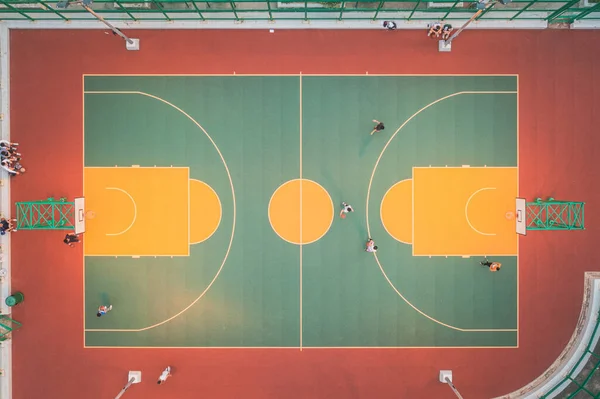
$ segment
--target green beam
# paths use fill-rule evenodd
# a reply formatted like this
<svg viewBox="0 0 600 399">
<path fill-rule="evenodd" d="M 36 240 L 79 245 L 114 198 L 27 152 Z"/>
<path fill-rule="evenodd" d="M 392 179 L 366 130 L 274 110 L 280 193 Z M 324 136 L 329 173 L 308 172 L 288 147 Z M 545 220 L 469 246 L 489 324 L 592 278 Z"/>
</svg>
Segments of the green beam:
<svg viewBox="0 0 600 399">
<path fill-rule="evenodd" d="M 151 0 L 153 4 L 155 4 L 157 8 L 165 17 L 168 21 L 171 21 L 171 19 L 166 13 L 163 9 L 161 5 L 155 0 Z"/>
<path fill-rule="evenodd" d="M 342 16 L 344 11 L 346 2 L 344 1 L 342 1 L 339 17 L 340 22 L 342 20 Z"/>
<path fill-rule="evenodd" d="M 593 12 L 600 10 L 600 2 L 599 2 L 585 11 L 582 12 L 574 17 L 573 20 L 578 20 L 583 18 Z"/>
<path fill-rule="evenodd" d="M 570 9 L 573 5 L 577 4 L 581 0 L 571 0 L 571 1 L 567 3 L 544 19 L 550 23 L 562 14 Z"/>
<path fill-rule="evenodd" d="M 381 0 L 379 3 L 374 16 L 373 19 L 374 20 L 376 20 L 378 15 L 378 14 L 383 6 L 385 2 L 385 0 Z"/>
<path fill-rule="evenodd" d="M 410 14 L 407 19 L 409 21 L 410 21 L 413 15 L 420 4 L 421 2 L 421 0 L 418 0 L 412 10 Z"/>
<path fill-rule="evenodd" d="M 308 14 L 307 7 L 308 9 L 307 2 L 307 1 L 305 1 L 304 4 L 304 20 L 307 21 L 308 19 L 307 12 Z"/>
<path fill-rule="evenodd" d="M 235 17 L 235 20 L 238 21 L 240 20 L 236 11 L 236 7 L 234 1 L 229 1 L 231 7 Z"/>
<path fill-rule="evenodd" d="M 26 18 L 31 21 L 35 21 L 35 19 L 31 17 L 24 12 L 10 5 L 10 4 L 3 0 L 0 0 L 0 2 L 13 11 L 18 13 Z"/>
<path fill-rule="evenodd" d="M 463 0 L 456 0 L 451 7 L 447 12 L 441 19 L 442 21 L 446 19 L 448 15 L 452 12 L 458 3 L 459 2 Z"/>
<path fill-rule="evenodd" d="M 68 21 L 69 19 L 63 15 L 54 8 L 48 5 L 45 1 L 39 0 L 37 1 L 44 6 L 46 10 L 49 10 L 63 19 L 63 20 Z"/>
<path fill-rule="evenodd" d="M 475 20 L 477 21 L 481 19 L 483 16 L 489 12 L 495 7 L 496 3 L 495 1 L 494 3 L 493 3 L 487 7 L 486 8 Z"/>
<path fill-rule="evenodd" d="M 120 0 L 115 0 L 115 1 L 120 8 L 122 10 L 126 13 L 127 13 L 130 18 L 135 21 L 137 21 L 137 19 L 122 5 Z"/>
<path fill-rule="evenodd" d="M 518 17 L 519 15 L 525 11 L 530 7 L 535 4 L 538 0 L 534 0 L 529 3 L 517 13 L 510 19 L 511 21 Z"/>
<path fill-rule="evenodd" d="M 267 5 L 268 9 L 269 19 L 271 21 L 273 20 L 272 11 L 270 5 L 270 0 L 266 0 Z"/>
</svg>

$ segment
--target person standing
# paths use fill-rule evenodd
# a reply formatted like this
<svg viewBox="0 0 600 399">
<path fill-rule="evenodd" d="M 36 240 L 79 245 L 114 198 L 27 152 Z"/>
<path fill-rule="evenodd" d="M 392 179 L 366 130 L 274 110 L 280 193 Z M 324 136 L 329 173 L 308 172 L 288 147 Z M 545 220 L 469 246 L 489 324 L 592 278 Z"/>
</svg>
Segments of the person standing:
<svg viewBox="0 0 600 399">
<path fill-rule="evenodd" d="M 66 234 L 66 235 L 63 241 L 66 245 L 70 246 L 71 248 L 74 247 L 74 244 L 79 242 L 79 239 L 77 234 L 71 234 L 73 233 L 69 234 Z"/>
<path fill-rule="evenodd" d="M 169 366 L 167 366 L 163 371 L 159 377 L 157 383 L 159 385 L 160 385 L 164 384 L 171 375 L 171 367 Z"/>
<path fill-rule="evenodd" d="M 374 119 L 373 122 L 377 124 L 376 125 L 369 135 L 373 135 L 375 132 L 379 132 L 385 129 L 384 123 Z"/>
<path fill-rule="evenodd" d="M 439 38 L 443 28 L 441 23 L 439 22 L 435 22 L 427 25 L 428 29 L 428 37 L 433 38 Z"/>
<path fill-rule="evenodd" d="M 97 317 L 100 317 L 107 314 L 108 312 L 112 310 L 112 305 L 107 305 L 109 306 L 104 305 L 100 305 L 97 312 Z"/>
<path fill-rule="evenodd" d="M 368 238 L 366 245 L 365 251 L 368 252 L 374 253 L 377 252 L 378 248 L 375 244 L 374 240 L 370 238 Z"/>
<path fill-rule="evenodd" d="M 492 262 L 487 259 L 485 256 L 484 261 L 480 262 L 480 265 L 484 266 L 489 268 L 490 272 L 494 272 L 499 271 L 501 267 L 501 263 L 499 262 Z"/>
<path fill-rule="evenodd" d="M 389 30 L 395 30 L 397 27 L 396 23 L 392 21 L 384 21 L 383 23 L 383 27 L 388 29 Z"/>
<path fill-rule="evenodd" d="M 350 205 L 344 202 L 342 202 L 342 209 L 340 213 L 340 217 L 343 219 L 346 218 L 346 214 L 350 212 L 353 212 L 354 210 Z"/>
<path fill-rule="evenodd" d="M 452 32 L 453 32 L 453 28 L 452 25 L 448 24 L 444 24 L 442 30 L 442 40 L 447 40 L 449 39 Z"/>
</svg>

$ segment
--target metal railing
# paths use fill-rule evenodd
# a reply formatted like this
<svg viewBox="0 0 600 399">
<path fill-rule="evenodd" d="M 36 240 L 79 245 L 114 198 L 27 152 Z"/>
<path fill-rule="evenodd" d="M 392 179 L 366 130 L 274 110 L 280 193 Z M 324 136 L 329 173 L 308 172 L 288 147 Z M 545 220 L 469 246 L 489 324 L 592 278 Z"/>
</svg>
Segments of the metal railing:
<svg viewBox="0 0 600 399">
<path fill-rule="evenodd" d="M 561 398 L 569 399 L 573 398 L 582 399 L 600 398 L 600 390 L 598 390 L 598 385 L 600 381 L 600 374 L 598 370 L 600 366 L 600 349 L 597 344 L 595 346 L 600 327 L 600 313 L 596 318 L 596 323 L 593 332 L 585 349 L 573 367 L 568 372 L 562 380 L 544 394 L 540 399 L 547 399 L 556 397 L 560 394 Z"/>
<path fill-rule="evenodd" d="M 257 21 L 314 20 L 347 21 L 362 20 L 431 21 L 435 20 L 448 21 L 469 19 L 476 11 L 478 0 L 414 0 L 394 1 L 368 0 L 353 2 L 329 0 L 315 1 L 240 0 L 236 1 L 226 0 L 95 0 L 92 6 L 93 10 L 107 20 L 118 21 Z M 477 20 L 494 21 L 544 21 L 550 23 L 600 20 L 600 0 L 514 0 L 506 5 L 498 4 L 479 16 Z M 65 9 L 57 7 L 58 0 L 0 0 L 0 21 L 94 21 L 95 17 L 83 7 L 75 6 Z"/>
</svg>

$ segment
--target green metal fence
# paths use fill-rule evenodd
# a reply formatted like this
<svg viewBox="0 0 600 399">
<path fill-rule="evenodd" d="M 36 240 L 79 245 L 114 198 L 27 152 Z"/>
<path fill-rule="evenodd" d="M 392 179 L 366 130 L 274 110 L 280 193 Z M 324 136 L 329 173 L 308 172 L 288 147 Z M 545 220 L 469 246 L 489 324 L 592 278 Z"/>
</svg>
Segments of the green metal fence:
<svg viewBox="0 0 600 399">
<path fill-rule="evenodd" d="M 596 344 L 592 349 L 595 340 L 600 332 L 600 313 L 597 318 L 593 332 L 584 352 L 562 380 L 540 398 L 541 399 L 557 398 L 574 399 L 596 399 L 600 398 L 600 373 L 598 373 L 600 365 L 600 345 Z"/>
<path fill-rule="evenodd" d="M 303 21 L 321 20 L 340 21 L 370 21 L 386 20 L 405 21 L 464 20 L 469 18 L 475 11 L 477 0 L 413 0 L 397 1 L 367 0 L 354 2 L 327 0 L 317 1 L 287 0 L 283 1 L 231 0 L 128 0 L 95 0 L 92 7 L 98 14 L 110 21 L 256 21 L 260 20 L 269 21 L 294 20 Z M 544 21 L 550 23 L 568 23 L 581 20 L 600 20 L 600 0 L 514 0 L 505 5 L 499 3 L 482 13 L 477 20 L 518 21 Z M 0 20 L 9 21 L 95 21 L 94 17 L 79 5 L 73 5 L 66 9 L 57 8 L 58 0 L 0 0 Z"/>
<path fill-rule="evenodd" d="M 535 202 L 527 202 L 526 209 L 527 230 L 584 230 L 585 226 L 584 215 L 585 203 L 581 202 L 565 201 L 557 201 L 552 198 L 545 200 L 537 198 Z"/>
<path fill-rule="evenodd" d="M 20 202 L 16 202 L 17 214 L 17 230 L 73 230 L 75 222 L 75 202 L 69 202 L 64 198 L 56 200 L 52 197 L 44 201 Z"/>
</svg>

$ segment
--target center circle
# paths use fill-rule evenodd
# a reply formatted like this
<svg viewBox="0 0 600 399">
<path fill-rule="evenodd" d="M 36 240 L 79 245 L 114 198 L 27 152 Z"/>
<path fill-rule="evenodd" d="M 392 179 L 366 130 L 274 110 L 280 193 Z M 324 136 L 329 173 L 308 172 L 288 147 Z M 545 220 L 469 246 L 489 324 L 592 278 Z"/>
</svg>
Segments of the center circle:
<svg viewBox="0 0 600 399">
<path fill-rule="evenodd" d="M 284 183 L 276 189 L 270 200 L 268 208 L 268 215 L 271 226 L 277 235 L 284 240 L 293 244 L 302 245 L 313 243 L 323 237 L 329 229 L 333 221 L 334 215 L 334 207 L 331 198 L 325 189 L 316 182 L 305 179 L 294 179 Z"/>
</svg>

